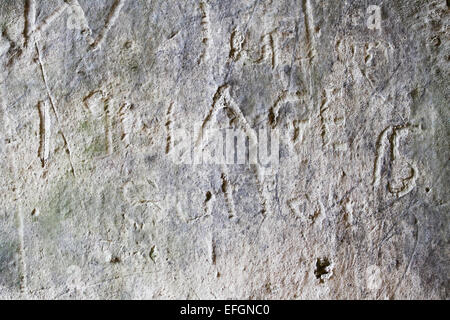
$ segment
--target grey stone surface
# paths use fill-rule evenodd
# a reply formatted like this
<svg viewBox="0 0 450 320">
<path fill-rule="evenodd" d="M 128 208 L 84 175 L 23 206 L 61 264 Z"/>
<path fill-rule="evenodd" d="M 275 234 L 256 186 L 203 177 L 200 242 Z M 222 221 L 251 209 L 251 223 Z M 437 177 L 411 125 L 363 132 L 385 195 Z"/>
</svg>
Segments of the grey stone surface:
<svg viewBox="0 0 450 320">
<path fill-rule="evenodd" d="M 2 0 L 0 4 L 0 189 L 0 299 L 143 299 L 180 298 L 349 299 L 449 298 L 449 103 L 449 1 L 434 0 L 368 1 L 270 0 L 252 1 L 98 0 L 94 1 Z M 279 131 L 279 166 L 268 171 L 259 165 L 207 164 L 178 164 L 170 157 L 175 151 L 177 130 L 196 123 L 209 127 L 242 129 L 251 136 L 262 124 Z"/>
</svg>

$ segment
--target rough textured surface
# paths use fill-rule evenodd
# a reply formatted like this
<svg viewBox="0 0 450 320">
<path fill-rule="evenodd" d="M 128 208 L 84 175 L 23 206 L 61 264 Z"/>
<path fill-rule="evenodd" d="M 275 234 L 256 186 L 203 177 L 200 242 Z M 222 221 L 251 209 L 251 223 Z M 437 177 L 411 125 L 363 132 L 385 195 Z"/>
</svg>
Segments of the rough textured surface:
<svg viewBox="0 0 450 320">
<path fill-rule="evenodd" d="M 378 298 L 408 298 L 449 299 L 449 293 L 449 96 L 449 2 L 440 0 L 362 1 L 269 0 L 253 1 L 81 0 L 65 1 L 3 0 L 0 4 L 0 179 L 0 298 L 108 298 L 120 299 L 201 298 Z M 243 128 L 250 133 L 263 124 L 280 131 L 278 169 L 267 172 L 256 165 L 177 164 L 169 158 L 176 143 L 174 131 L 198 122 L 211 127 Z"/>
</svg>

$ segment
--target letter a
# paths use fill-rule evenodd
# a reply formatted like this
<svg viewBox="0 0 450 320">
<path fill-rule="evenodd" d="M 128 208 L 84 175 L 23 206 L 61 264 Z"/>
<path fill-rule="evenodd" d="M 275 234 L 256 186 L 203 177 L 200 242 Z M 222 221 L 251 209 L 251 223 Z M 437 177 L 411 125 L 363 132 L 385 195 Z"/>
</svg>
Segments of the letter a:
<svg viewBox="0 0 450 320">
<path fill-rule="evenodd" d="M 370 5 L 367 10 L 367 13 L 369 16 L 367 20 L 367 27 L 371 30 L 381 30 L 381 9 L 379 6 L 375 5 Z"/>
</svg>

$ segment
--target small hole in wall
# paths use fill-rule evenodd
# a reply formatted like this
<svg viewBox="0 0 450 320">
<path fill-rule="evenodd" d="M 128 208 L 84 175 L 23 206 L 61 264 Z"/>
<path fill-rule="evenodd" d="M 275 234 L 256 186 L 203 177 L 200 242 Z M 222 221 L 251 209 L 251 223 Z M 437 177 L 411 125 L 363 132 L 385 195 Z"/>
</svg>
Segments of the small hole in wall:
<svg viewBox="0 0 450 320">
<path fill-rule="evenodd" d="M 430 192 L 430 188 L 426 187 L 425 190 L 427 193 Z"/>
<path fill-rule="evenodd" d="M 329 258 L 324 258 L 322 259 L 318 258 L 316 262 L 316 269 L 314 272 L 315 275 L 317 279 L 320 279 L 320 283 L 323 283 L 324 279 L 323 280 L 323 276 L 327 275 L 329 272 L 328 268 L 331 264 L 328 259 Z"/>
<path fill-rule="evenodd" d="M 31 214 L 34 218 L 35 217 L 39 216 L 39 211 L 36 207 L 35 210 L 34 208 Z"/>
<path fill-rule="evenodd" d="M 122 260 L 118 257 L 113 257 L 112 259 L 111 257 L 110 263 L 115 264 L 122 262 L 120 261 Z"/>
</svg>

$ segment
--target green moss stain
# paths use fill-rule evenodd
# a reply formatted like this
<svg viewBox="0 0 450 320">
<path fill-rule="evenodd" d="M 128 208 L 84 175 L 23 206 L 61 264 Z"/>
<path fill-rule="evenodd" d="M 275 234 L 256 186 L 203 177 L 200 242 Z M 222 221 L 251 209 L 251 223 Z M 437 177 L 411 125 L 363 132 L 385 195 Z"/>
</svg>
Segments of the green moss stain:
<svg viewBox="0 0 450 320">
<path fill-rule="evenodd" d="M 92 156 L 100 156 L 106 152 L 107 150 L 106 142 L 106 138 L 103 136 L 98 136 L 93 139 L 92 143 L 87 146 L 84 152 Z"/>
<path fill-rule="evenodd" d="M 103 155 L 107 150 L 106 138 L 104 132 L 104 125 L 103 121 L 98 120 L 91 121 L 87 120 L 80 123 L 78 130 L 82 135 L 90 138 L 87 142 L 83 151 L 89 158 L 96 157 Z"/>
<path fill-rule="evenodd" d="M 72 186 L 76 185 L 73 180 L 67 176 L 60 180 L 51 188 L 47 198 L 42 202 L 46 204 L 41 211 L 43 213 L 35 220 L 38 221 L 42 229 L 43 234 L 50 236 L 55 235 L 61 231 L 64 220 L 72 217 L 79 207 L 79 197 L 78 190 Z"/>
</svg>

